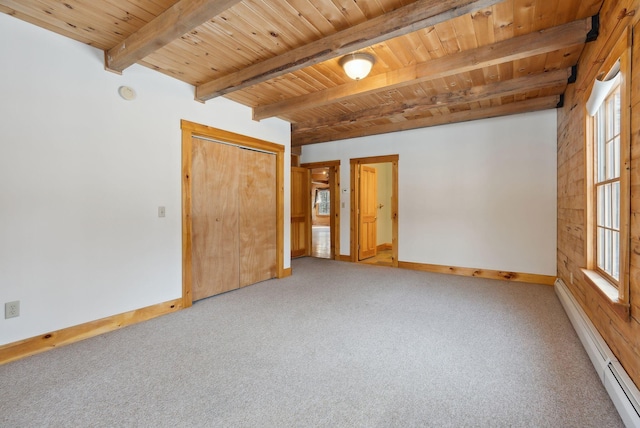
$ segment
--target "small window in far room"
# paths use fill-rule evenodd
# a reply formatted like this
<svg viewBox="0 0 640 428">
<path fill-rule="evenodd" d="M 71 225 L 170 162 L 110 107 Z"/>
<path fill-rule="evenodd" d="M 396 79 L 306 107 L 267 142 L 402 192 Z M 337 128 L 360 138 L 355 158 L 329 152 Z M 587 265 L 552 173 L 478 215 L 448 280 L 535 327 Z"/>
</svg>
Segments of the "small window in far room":
<svg viewBox="0 0 640 428">
<path fill-rule="evenodd" d="M 328 189 L 322 189 L 318 191 L 316 197 L 317 211 L 317 215 L 322 216 L 330 216 L 330 206 L 329 195 L 330 193 Z"/>
</svg>

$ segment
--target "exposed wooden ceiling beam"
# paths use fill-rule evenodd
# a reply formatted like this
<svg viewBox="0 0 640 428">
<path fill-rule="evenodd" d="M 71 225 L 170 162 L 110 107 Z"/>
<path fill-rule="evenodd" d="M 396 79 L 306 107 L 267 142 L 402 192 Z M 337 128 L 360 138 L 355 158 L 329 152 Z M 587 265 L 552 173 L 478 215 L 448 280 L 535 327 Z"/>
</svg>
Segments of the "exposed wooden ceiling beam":
<svg viewBox="0 0 640 428">
<path fill-rule="evenodd" d="M 543 110 L 555 108 L 560 100 L 560 95 L 538 98 L 486 108 L 473 109 L 425 118 L 356 129 L 344 132 L 339 132 L 332 135 L 309 133 L 301 135 L 292 135 L 292 148 L 305 145 L 387 133 L 439 125 L 462 122 Z"/>
<path fill-rule="evenodd" d="M 292 124 L 291 129 L 293 134 L 301 134 L 307 132 L 315 132 L 321 128 L 349 125 L 355 122 L 376 120 L 385 117 L 403 114 L 417 114 L 438 107 L 447 107 L 463 103 L 477 102 L 499 97 L 509 96 L 542 89 L 552 90 L 554 94 L 563 93 L 567 85 L 567 80 L 571 73 L 571 69 L 563 69 L 550 72 L 546 72 L 470 88 L 440 93 L 430 97 L 423 97 L 406 100 L 400 103 L 379 106 L 336 116 L 327 116 L 308 121 Z"/>
<path fill-rule="evenodd" d="M 444 2 L 440 0 L 419 0 L 410 4 L 301 47 L 245 68 L 237 72 L 200 85 L 196 89 L 196 99 L 203 101 L 251 86 L 323 61 L 437 24 L 445 21 L 498 3 L 503 0 L 455 0 Z"/>
<path fill-rule="evenodd" d="M 591 28 L 591 18 L 572 22 L 564 25 L 498 42 L 493 44 L 420 63 L 401 69 L 380 74 L 317 92 L 284 100 L 273 104 L 258 106 L 253 109 L 253 116 L 255 120 L 278 116 L 284 116 L 288 113 L 335 103 L 355 95 L 364 95 L 454 75 L 486 67 L 567 48 L 585 43 L 587 34 Z"/>
<path fill-rule="evenodd" d="M 120 72 L 162 47 L 233 6 L 242 0 L 180 0 L 168 9 L 117 45 L 105 52 L 105 68 L 111 71 Z"/>
</svg>

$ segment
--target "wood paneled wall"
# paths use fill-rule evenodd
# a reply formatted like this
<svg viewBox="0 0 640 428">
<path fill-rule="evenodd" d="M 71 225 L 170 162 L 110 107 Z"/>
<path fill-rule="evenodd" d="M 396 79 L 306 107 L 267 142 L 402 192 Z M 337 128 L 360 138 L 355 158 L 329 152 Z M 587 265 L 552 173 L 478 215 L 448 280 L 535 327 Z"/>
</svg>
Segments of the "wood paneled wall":
<svg viewBox="0 0 640 428">
<path fill-rule="evenodd" d="M 568 286 L 634 382 L 640 388 L 640 55 L 640 26 L 638 22 L 640 15 L 640 0 L 605 0 L 600 15 L 600 33 L 597 40 L 587 45 L 578 64 L 578 77 L 576 83 L 569 86 L 565 96 L 564 107 L 558 111 L 558 275 Z M 585 144 L 586 122 L 584 105 L 599 66 L 627 26 L 634 26 L 634 40 L 631 83 L 632 87 L 631 102 L 631 206 L 630 281 L 631 319 L 626 322 L 613 312 L 611 306 L 584 280 L 581 270 L 586 264 L 586 203 Z"/>
</svg>

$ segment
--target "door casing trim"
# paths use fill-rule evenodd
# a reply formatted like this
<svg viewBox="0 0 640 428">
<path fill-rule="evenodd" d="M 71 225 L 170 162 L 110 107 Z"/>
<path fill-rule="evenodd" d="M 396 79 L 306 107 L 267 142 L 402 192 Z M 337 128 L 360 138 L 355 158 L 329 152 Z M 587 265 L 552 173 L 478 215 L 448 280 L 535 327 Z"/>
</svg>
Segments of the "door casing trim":
<svg viewBox="0 0 640 428">
<path fill-rule="evenodd" d="M 191 240 L 192 226 L 191 218 L 192 198 L 191 174 L 192 170 L 192 137 L 201 137 L 275 154 L 276 158 L 276 256 L 277 278 L 283 278 L 286 274 L 284 266 L 284 159 L 285 147 L 281 145 L 184 120 L 181 120 L 182 140 L 182 277 L 182 304 L 184 308 L 192 306 L 193 301 L 192 290 L 192 244 Z"/>
<path fill-rule="evenodd" d="M 340 166 L 341 164 L 339 160 L 333 160 L 331 161 L 325 161 L 301 164 L 300 167 L 306 168 L 310 170 L 317 168 L 328 168 L 333 179 L 329 182 L 333 184 L 330 188 L 331 201 L 330 206 L 330 211 L 333 221 L 333 227 L 331 227 L 331 237 L 333 252 L 333 260 L 340 260 L 340 196 Z M 311 237 L 312 231 L 312 226 L 310 223 L 308 232 Z"/>
<path fill-rule="evenodd" d="M 350 214 L 350 255 L 349 257 L 351 262 L 358 262 L 358 249 L 359 235 L 357 214 L 358 212 L 358 193 L 360 176 L 358 165 L 381 163 L 392 163 L 392 195 L 391 199 L 392 223 L 392 267 L 398 267 L 398 173 L 399 155 L 395 155 L 388 155 L 358 158 L 350 159 L 350 180 L 351 185 Z"/>
</svg>

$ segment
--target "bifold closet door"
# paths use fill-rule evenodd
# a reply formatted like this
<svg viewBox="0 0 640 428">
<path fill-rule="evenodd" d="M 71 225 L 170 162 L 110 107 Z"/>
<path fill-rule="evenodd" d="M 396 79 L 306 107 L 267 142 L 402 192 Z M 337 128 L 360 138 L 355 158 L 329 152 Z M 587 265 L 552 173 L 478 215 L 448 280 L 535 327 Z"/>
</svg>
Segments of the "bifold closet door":
<svg viewBox="0 0 640 428">
<path fill-rule="evenodd" d="M 239 234 L 238 230 L 239 208 L 239 199 L 238 195 L 239 179 L 238 169 L 241 165 L 240 156 L 241 150 L 237 147 L 194 138 L 192 144 L 192 290 L 193 301 L 239 288 Z"/>
<path fill-rule="evenodd" d="M 239 186 L 239 251 L 240 287 L 276 277 L 276 224 L 277 220 L 276 205 L 276 155 L 247 149 L 240 149 Z"/>
<path fill-rule="evenodd" d="M 258 282 L 276 277 L 277 273 L 276 258 L 276 155 L 193 137 L 192 144 L 192 198 L 191 202 L 192 224 L 192 292 L 194 301 Z"/>
</svg>

